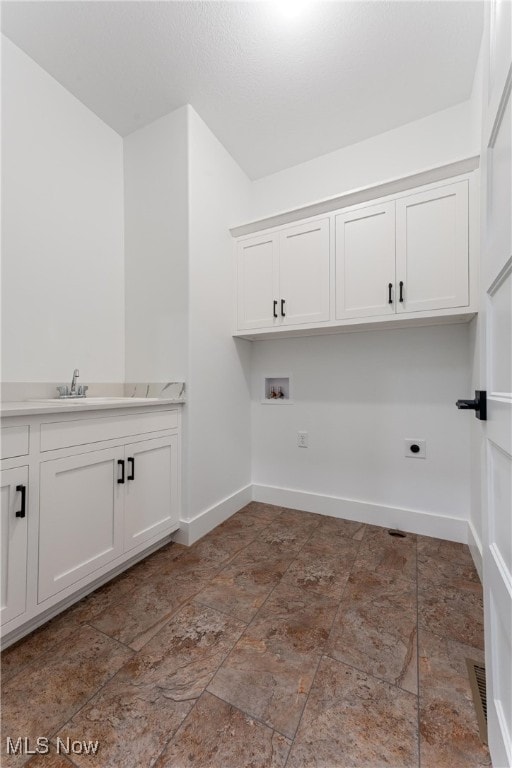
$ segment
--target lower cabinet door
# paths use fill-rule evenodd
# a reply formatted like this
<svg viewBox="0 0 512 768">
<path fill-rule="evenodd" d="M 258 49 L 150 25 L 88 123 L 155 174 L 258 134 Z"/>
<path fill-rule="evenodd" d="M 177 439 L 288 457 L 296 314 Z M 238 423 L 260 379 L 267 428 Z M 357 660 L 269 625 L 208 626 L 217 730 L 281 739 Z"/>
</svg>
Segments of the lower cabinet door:
<svg viewBox="0 0 512 768">
<path fill-rule="evenodd" d="M 141 441 L 125 446 L 127 474 L 125 505 L 124 547 L 127 551 L 152 538 L 162 535 L 176 527 L 179 519 L 178 472 L 178 436 L 172 436 Z"/>
<path fill-rule="evenodd" d="M 38 599 L 40 603 L 98 570 L 123 553 L 123 504 L 125 484 L 118 482 L 123 479 L 124 453 L 122 448 L 104 450 L 43 462 L 40 471 L 40 510 Z"/>
<path fill-rule="evenodd" d="M 2 625 L 24 613 L 26 605 L 27 562 L 28 466 L 9 470 L 5 470 L 0 473 L 1 497 L 1 600 L 0 616 Z"/>
</svg>

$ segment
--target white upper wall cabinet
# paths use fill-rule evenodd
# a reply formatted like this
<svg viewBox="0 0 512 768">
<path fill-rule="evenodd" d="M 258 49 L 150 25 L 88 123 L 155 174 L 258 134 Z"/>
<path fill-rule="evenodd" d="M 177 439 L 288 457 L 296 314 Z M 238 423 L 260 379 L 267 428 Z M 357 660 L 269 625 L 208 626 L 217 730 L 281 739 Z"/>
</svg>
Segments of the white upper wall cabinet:
<svg viewBox="0 0 512 768">
<path fill-rule="evenodd" d="M 278 235 L 263 236 L 256 236 L 237 244 L 237 325 L 240 330 L 272 327 L 277 317 L 276 306 L 275 302 L 279 292 L 278 285 Z"/>
<path fill-rule="evenodd" d="M 383 205 L 368 206 L 336 216 L 336 319 L 394 314 L 395 252 L 395 204 L 391 202 Z"/>
<path fill-rule="evenodd" d="M 240 330 L 268 328 L 300 324 L 313 324 L 329 320 L 329 219 L 322 219 L 294 226 L 268 236 L 253 236 L 237 243 L 237 326 Z"/>
<path fill-rule="evenodd" d="M 237 240 L 237 313 L 235 334 L 247 338 L 270 338 L 277 334 L 300 335 L 342 331 L 354 326 L 374 328 L 384 322 L 405 325 L 469 321 L 477 311 L 475 269 L 478 246 L 477 178 L 472 173 L 405 191 L 391 196 L 275 228 L 262 233 L 242 236 Z"/>
<path fill-rule="evenodd" d="M 469 301 L 468 242 L 468 181 L 462 182 L 396 200 L 396 269 L 400 300 L 400 282 L 402 283 L 401 294 L 403 300 L 397 302 L 397 311 L 403 313 L 467 306 Z"/>
<path fill-rule="evenodd" d="M 286 229 L 279 234 L 279 314 L 283 325 L 323 322 L 329 320 L 329 219 L 323 219 Z"/>
</svg>

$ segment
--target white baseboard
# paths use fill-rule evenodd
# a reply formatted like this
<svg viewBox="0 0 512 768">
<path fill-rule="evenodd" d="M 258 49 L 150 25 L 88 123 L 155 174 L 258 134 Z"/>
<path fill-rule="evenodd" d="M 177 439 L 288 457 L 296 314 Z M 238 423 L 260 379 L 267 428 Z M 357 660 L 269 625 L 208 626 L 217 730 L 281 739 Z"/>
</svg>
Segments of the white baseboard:
<svg viewBox="0 0 512 768">
<path fill-rule="evenodd" d="M 180 520 L 180 529 L 173 535 L 173 540 L 181 544 L 189 546 L 219 525 L 238 511 L 252 500 L 252 490 L 253 486 L 250 484 L 189 520 Z"/>
<path fill-rule="evenodd" d="M 467 542 L 477 571 L 481 582 L 483 583 L 483 556 L 482 543 L 471 521 L 468 521 L 468 538 Z"/>
<path fill-rule="evenodd" d="M 325 515 L 402 530 L 408 532 L 464 543 L 468 541 L 468 521 L 464 519 L 420 511 L 398 508 L 355 500 L 278 487 L 253 484 L 253 500 Z"/>
</svg>

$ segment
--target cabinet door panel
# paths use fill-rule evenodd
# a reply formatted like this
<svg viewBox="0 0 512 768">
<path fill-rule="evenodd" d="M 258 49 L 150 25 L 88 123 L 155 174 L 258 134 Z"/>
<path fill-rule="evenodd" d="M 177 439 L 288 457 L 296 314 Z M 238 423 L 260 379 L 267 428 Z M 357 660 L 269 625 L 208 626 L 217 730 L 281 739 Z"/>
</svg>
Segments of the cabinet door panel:
<svg viewBox="0 0 512 768">
<path fill-rule="evenodd" d="M 179 517 L 178 494 L 178 436 L 172 436 L 133 443 L 124 447 L 127 461 L 127 477 L 130 477 L 133 469 L 134 480 L 127 479 L 125 502 L 125 526 L 124 547 L 126 551 L 158 535 L 177 527 Z"/>
<path fill-rule="evenodd" d="M 246 329 L 272 327 L 277 321 L 273 316 L 273 302 L 278 299 L 278 292 L 277 279 L 278 274 L 277 263 L 277 237 L 273 235 L 253 238 L 240 242 L 237 246 L 237 324 L 239 329 Z"/>
<path fill-rule="evenodd" d="M 17 486 L 22 485 L 28 490 L 28 467 L 1 471 L 1 505 L 0 509 L 1 517 L 1 604 L 0 611 L 1 623 L 4 624 L 22 614 L 26 607 L 27 542 L 27 517 L 20 518 L 16 516 L 16 512 L 21 510 L 21 493 L 15 490 Z M 28 494 L 26 500 L 26 510 L 28 502 Z"/>
<path fill-rule="evenodd" d="M 392 314 L 395 312 L 395 203 L 391 202 L 386 204 L 366 207 L 336 216 L 336 319 Z M 391 282 L 391 303 L 389 303 L 389 286 Z"/>
<path fill-rule="evenodd" d="M 404 301 L 397 304 L 397 312 L 413 312 L 449 308 L 468 305 L 468 181 L 457 183 L 396 200 L 397 220 L 397 282 L 402 281 Z"/>
<path fill-rule="evenodd" d="M 329 320 L 329 219 L 322 219 L 288 229 L 280 233 L 279 262 L 279 302 L 278 311 L 283 326 L 306 323 L 315 323 Z M 284 317 L 281 313 L 281 300 L 284 300 L 283 311 Z"/>
<path fill-rule="evenodd" d="M 122 554 L 123 496 L 124 485 L 118 483 L 118 460 L 124 458 L 122 449 L 109 449 L 41 463 L 40 473 L 40 512 L 38 601 L 42 601 L 89 575 Z"/>
</svg>

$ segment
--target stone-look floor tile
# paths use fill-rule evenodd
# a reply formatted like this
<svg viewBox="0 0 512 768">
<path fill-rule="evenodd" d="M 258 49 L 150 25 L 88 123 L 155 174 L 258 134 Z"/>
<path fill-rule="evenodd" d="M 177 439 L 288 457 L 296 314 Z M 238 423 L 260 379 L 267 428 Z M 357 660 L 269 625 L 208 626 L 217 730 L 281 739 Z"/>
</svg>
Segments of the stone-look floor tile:
<svg viewBox="0 0 512 768">
<path fill-rule="evenodd" d="M 282 511 L 282 508 L 277 506 L 258 502 L 251 502 L 233 515 L 229 520 L 239 520 L 242 524 L 259 525 L 260 528 L 267 526 L 275 520 Z"/>
<path fill-rule="evenodd" d="M 257 538 L 264 527 L 258 524 L 248 525 L 239 524 L 237 519 L 233 522 L 227 521 L 223 525 L 216 528 L 202 538 L 191 547 L 191 553 L 199 557 L 205 562 L 211 562 L 221 566 L 227 563 L 241 550 Z"/>
<path fill-rule="evenodd" d="M 420 742 L 421 764 L 425 768 L 478 768 L 491 765 L 488 749 L 480 741 L 477 722 L 465 659 L 468 658 L 478 662 L 484 662 L 484 655 L 481 650 L 420 630 L 419 639 L 420 711 Z"/>
<path fill-rule="evenodd" d="M 468 546 L 464 544 L 426 536 L 418 535 L 417 542 L 418 554 L 450 561 L 457 561 L 463 563 L 473 563 L 472 558 Z"/>
<path fill-rule="evenodd" d="M 295 526 L 303 528 L 309 528 L 314 529 L 318 527 L 324 518 L 320 514 L 296 510 L 294 509 L 283 507 L 277 520 L 279 520 L 282 524 Z"/>
<path fill-rule="evenodd" d="M 49 654 L 45 656 L 44 665 L 34 665 L 21 672 L 3 686 L 2 699 L 2 765 L 11 766 L 20 765 L 29 760 L 27 756 L 5 756 L 6 738 L 28 737 L 33 741 L 38 737 L 50 737 L 65 722 L 133 656 L 132 651 L 88 626 L 81 626 Z"/>
<path fill-rule="evenodd" d="M 480 584 L 480 580 L 467 545 L 425 537 L 418 537 L 418 581 L 420 589 L 427 589 L 434 584 L 439 584 L 461 589 L 474 589 L 473 584 Z"/>
<path fill-rule="evenodd" d="M 58 736 L 62 739 L 99 741 L 100 747 L 95 758 L 88 755 L 75 755 L 72 760 L 79 766 L 96 766 L 100 768 L 143 768 L 152 764 L 170 737 L 181 724 L 223 660 L 245 629 L 245 624 L 204 606 L 191 604 L 184 607 L 173 620 L 119 671 L 117 675 L 60 730 Z"/>
<path fill-rule="evenodd" d="M 237 709 L 205 692 L 185 722 L 169 743 L 155 764 L 155 768 L 184 768 L 189 765 L 198 768 L 284 768 L 290 745 L 289 741 L 266 726 L 252 719 Z"/>
<path fill-rule="evenodd" d="M 417 693 L 417 611 L 416 586 L 408 580 L 387 578 L 373 572 L 361 572 L 352 576 L 342 599 L 325 652 L 329 656 L 413 693 Z"/>
<path fill-rule="evenodd" d="M 427 590 L 422 590 L 418 592 L 419 627 L 444 637 L 479 648 L 484 648 L 483 611 L 483 596 L 480 584 L 472 583 L 472 588 L 460 589 L 438 584 Z"/>
<path fill-rule="evenodd" d="M 407 533 L 405 538 L 390 536 L 387 529 L 368 525 L 365 530 L 353 571 L 366 570 L 371 570 L 388 575 L 404 578 L 416 582 L 416 535 Z"/>
<path fill-rule="evenodd" d="M 312 681 L 319 657 L 326 642 L 336 609 L 336 603 L 328 598 L 281 583 L 274 591 L 223 664 L 208 687 L 210 692 L 264 722 L 284 735 L 292 738 L 298 724 Z"/>
<path fill-rule="evenodd" d="M 322 537 L 312 537 L 300 551 L 293 561 L 284 578 L 284 582 L 331 597 L 336 600 L 340 600 L 347 581 L 359 547 L 359 542 L 346 538 L 333 539 Z"/>
<path fill-rule="evenodd" d="M 228 565 L 209 581 L 208 585 L 194 598 L 197 602 L 207 605 L 229 614 L 249 624 L 268 596 L 281 579 L 292 561 L 293 554 L 266 557 L 266 547 L 259 542 L 255 542 L 253 547 L 242 550 Z"/>
<path fill-rule="evenodd" d="M 164 566 L 186 552 L 187 548 L 173 543 L 172 545 L 166 545 L 139 563 L 82 599 L 65 611 L 2 652 L 1 659 L 2 680 L 5 684 L 9 679 L 36 660 L 40 658 L 77 629 L 80 624 L 90 622 L 121 600 L 123 596 L 132 596 L 142 582 L 147 582 L 154 578 L 155 572 L 161 571 Z"/>
<path fill-rule="evenodd" d="M 140 579 L 139 583 L 103 611 L 89 619 L 90 624 L 108 635 L 128 645 L 138 651 L 169 621 L 182 605 L 199 592 L 219 569 L 219 565 L 204 558 L 192 549 L 169 563 L 163 563 L 157 572 L 152 572 L 148 578 Z"/>
<path fill-rule="evenodd" d="M 324 536 L 334 540 L 340 537 L 346 537 L 358 541 L 362 540 L 366 529 L 366 525 L 362 523 L 341 518 L 327 517 L 322 516 L 321 521 L 319 526 L 312 536 L 312 540 L 317 540 L 315 538 Z"/>
<path fill-rule="evenodd" d="M 417 697 L 331 659 L 323 657 L 287 762 L 287 768 L 333 768 L 337 766 L 360 768 L 415 768 L 418 764 L 417 717 Z"/>
<path fill-rule="evenodd" d="M 4 685 L 13 677 L 50 651 L 57 645 L 71 635 L 78 628 L 79 624 L 73 615 L 71 610 L 67 610 L 31 633 L 13 645 L 2 651 L 1 656 L 1 678 Z"/>
<path fill-rule="evenodd" d="M 50 743 L 49 746 L 49 752 L 46 754 L 40 754 L 32 758 L 27 764 L 27 768 L 73 768 L 73 764 L 64 754 L 60 754 L 55 751 L 55 746 Z"/>
<path fill-rule="evenodd" d="M 278 554 L 282 554 L 297 553 L 307 541 L 316 527 L 316 525 L 311 523 L 303 525 L 300 525 L 295 522 L 284 519 L 280 515 L 273 523 L 261 531 L 257 540 L 258 543 L 262 543 L 266 545 L 268 556 L 272 557 Z M 249 549 L 255 544 L 249 545 Z"/>
</svg>

